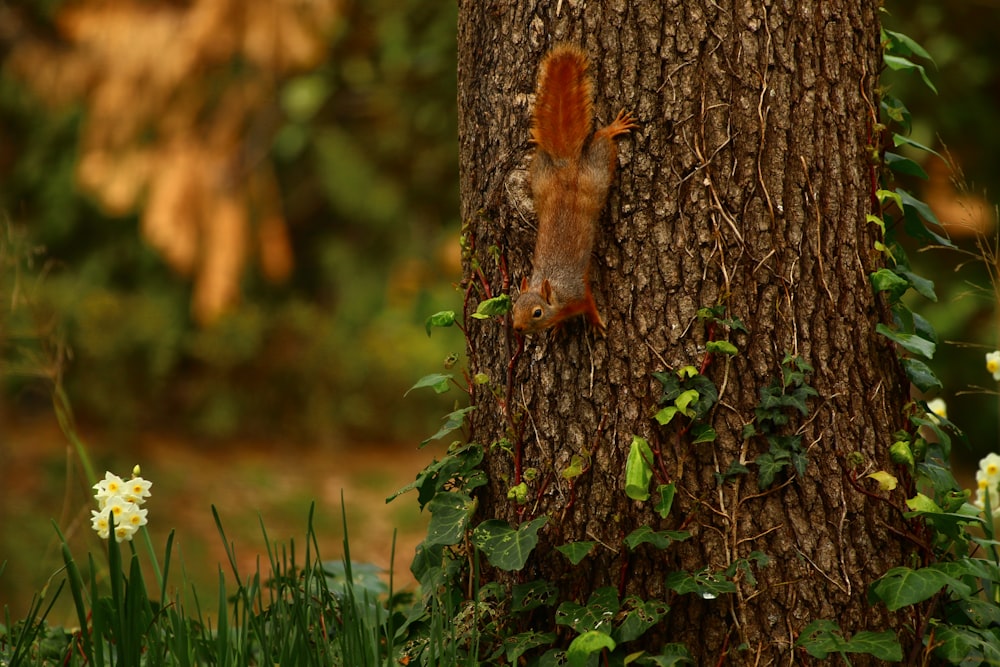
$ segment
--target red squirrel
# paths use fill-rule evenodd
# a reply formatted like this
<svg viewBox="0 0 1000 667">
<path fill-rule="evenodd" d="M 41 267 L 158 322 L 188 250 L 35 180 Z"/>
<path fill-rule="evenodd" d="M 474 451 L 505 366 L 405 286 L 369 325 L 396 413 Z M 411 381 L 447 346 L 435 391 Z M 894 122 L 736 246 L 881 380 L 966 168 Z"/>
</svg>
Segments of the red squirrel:
<svg viewBox="0 0 1000 667">
<path fill-rule="evenodd" d="M 638 127 L 630 113 L 621 110 L 613 122 L 591 134 L 593 115 L 593 82 L 587 74 L 588 60 L 582 49 L 562 43 L 552 48 L 541 63 L 531 133 L 536 148 L 530 169 L 530 182 L 538 224 L 531 279 L 522 279 L 520 294 L 513 307 L 513 326 L 520 333 L 530 333 L 561 326 L 564 321 L 582 314 L 602 334 L 605 327 L 590 290 L 589 269 L 599 215 L 605 205 L 617 162 L 615 137 Z"/>
</svg>

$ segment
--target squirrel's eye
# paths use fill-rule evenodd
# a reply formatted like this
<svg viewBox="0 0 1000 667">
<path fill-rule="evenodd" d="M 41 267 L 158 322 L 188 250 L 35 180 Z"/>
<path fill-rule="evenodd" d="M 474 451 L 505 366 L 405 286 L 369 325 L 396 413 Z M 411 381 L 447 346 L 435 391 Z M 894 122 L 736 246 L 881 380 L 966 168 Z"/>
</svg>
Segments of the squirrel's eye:
<svg viewBox="0 0 1000 667">
<path fill-rule="evenodd" d="M 532 315 L 532 317 L 536 319 L 541 318 L 543 314 L 543 311 L 541 307 L 537 307 L 533 310 Z"/>
</svg>

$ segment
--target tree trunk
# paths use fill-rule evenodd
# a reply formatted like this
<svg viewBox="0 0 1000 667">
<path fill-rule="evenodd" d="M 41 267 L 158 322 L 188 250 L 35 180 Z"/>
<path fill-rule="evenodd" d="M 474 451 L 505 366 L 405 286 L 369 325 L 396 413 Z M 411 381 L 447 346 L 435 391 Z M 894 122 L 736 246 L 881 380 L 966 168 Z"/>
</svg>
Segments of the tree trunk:
<svg viewBox="0 0 1000 667">
<path fill-rule="evenodd" d="M 600 339 L 580 319 L 560 334 L 529 335 L 521 346 L 508 321 L 468 319 L 470 370 L 490 378 L 475 394 L 471 436 L 487 450 L 488 484 L 479 490 L 479 519 L 499 518 L 515 526 L 540 515 L 550 518 L 523 573 L 486 572 L 506 584 L 541 578 L 558 584 L 562 598 L 581 602 L 603 585 L 672 605 L 665 626 L 647 642 L 682 641 L 700 664 L 715 664 L 724 653 L 731 664 L 792 664 L 803 656 L 792 645 L 810 620 L 835 619 L 846 634 L 895 626 L 898 622 L 866 599 L 869 582 L 903 559 L 910 546 L 898 537 L 902 519 L 858 488 L 880 494 L 871 479 L 854 483 L 848 457 L 857 451 L 864 467 L 887 470 L 892 433 L 903 427 L 908 388 L 891 345 L 874 331 L 887 315 L 867 278 L 879 265 L 877 226 L 867 223 L 876 175 L 871 160 L 881 58 L 877 0 L 740 3 L 693 0 L 682 3 L 563 2 L 463 0 L 459 20 L 459 94 L 462 214 L 466 227 L 466 279 L 480 286 L 477 299 L 511 291 L 530 270 L 535 227 L 527 181 L 532 103 L 538 64 L 555 41 L 578 43 L 591 57 L 598 127 L 625 107 L 643 127 L 619 141 L 618 173 L 598 231 L 590 278 L 608 333 Z M 763 436 L 743 438 L 764 388 L 782 376 L 781 361 L 791 353 L 815 367 L 810 382 L 817 392 L 804 416 L 796 411 L 782 433 L 801 435 L 808 465 L 800 476 L 785 469 L 765 492 L 759 489 L 754 459 L 769 449 Z M 694 443 L 690 431 L 653 421 L 662 386 L 650 374 L 701 364 L 721 395 L 708 419 L 718 435 L 714 442 Z M 633 434 L 650 441 L 662 482 L 676 484 L 675 503 L 666 519 L 624 493 L 626 459 Z M 757 585 L 737 574 L 737 592 L 714 599 L 672 594 L 663 582 L 670 571 L 721 571 L 754 551 L 768 555 L 768 566 L 750 565 Z M 662 551 L 645 544 L 631 551 L 622 538 L 640 526 L 689 530 L 693 537 Z M 697 318 L 698 308 L 720 306 L 748 332 L 707 326 Z M 553 547 L 587 539 L 599 545 L 576 567 Z M 735 357 L 705 354 L 707 340 L 726 338 L 740 350 Z M 590 468 L 576 478 L 563 476 L 576 455 Z M 734 461 L 745 463 L 751 472 L 718 481 Z M 526 503 L 507 498 L 510 488 L 523 481 L 528 489 Z"/>
</svg>

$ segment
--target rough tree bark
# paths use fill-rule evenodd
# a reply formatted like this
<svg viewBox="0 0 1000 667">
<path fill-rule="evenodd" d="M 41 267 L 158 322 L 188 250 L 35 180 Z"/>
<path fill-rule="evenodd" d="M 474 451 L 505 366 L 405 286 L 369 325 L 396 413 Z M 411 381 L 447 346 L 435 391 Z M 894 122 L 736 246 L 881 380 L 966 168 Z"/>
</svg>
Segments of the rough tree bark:
<svg viewBox="0 0 1000 667">
<path fill-rule="evenodd" d="M 598 124 L 607 123 L 621 107 L 633 111 L 642 128 L 619 142 L 619 173 L 599 230 L 592 271 L 595 294 L 609 331 L 599 339 L 579 323 L 557 338 L 547 333 L 527 338 L 522 354 L 511 326 L 495 320 L 469 320 L 471 371 L 488 375 L 498 394 L 480 389 L 471 418 L 473 437 L 488 449 L 489 484 L 479 492 L 479 518 L 501 518 L 514 525 L 545 513 L 551 518 L 528 565 L 529 577 L 557 582 L 565 598 L 584 602 L 589 591 L 608 584 L 647 598 L 668 599 L 663 576 L 673 570 L 721 569 L 756 549 L 772 558 L 754 586 L 741 582 L 738 593 L 713 600 L 675 596 L 664 631 L 650 640 L 684 642 L 700 664 L 712 664 L 727 651 L 729 664 L 790 664 L 802 657 L 791 646 L 804 626 L 814 619 L 836 619 L 846 634 L 895 626 L 899 622 L 865 600 L 869 582 L 903 559 L 910 546 L 897 536 L 900 518 L 847 482 L 847 456 L 856 451 L 873 467 L 887 469 L 891 434 L 902 426 L 908 388 L 889 343 L 874 332 L 886 315 L 867 278 L 879 265 L 876 225 L 867 224 L 875 175 L 870 159 L 880 58 L 878 0 L 770 1 L 695 0 L 668 2 L 463 0 L 459 4 L 459 98 L 462 212 L 468 244 L 466 279 L 484 280 L 494 292 L 509 291 L 529 272 L 535 225 L 526 183 L 530 120 L 537 65 L 551 44 L 564 40 L 580 44 L 592 58 Z M 755 471 L 719 486 L 714 476 L 735 460 L 752 462 L 768 445 L 740 434 L 753 417 L 760 390 L 779 375 L 785 353 L 798 354 L 815 368 L 810 414 L 792 423 L 809 450 L 806 474 L 766 494 L 758 492 Z M 717 442 L 694 445 L 651 420 L 660 389 L 650 373 L 702 363 L 707 330 L 694 317 L 698 308 L 720 304 L 750 330 L 729 336 L 741 353 L 731 360 L 715 357 L 706 372 L 723 393 L 712 418 Z M 666 521 L 622 491 L 626 456 L 634 433 L 658 446 L 678 491 L 671 515 Z M 621 538 L 639 525 L 677 529 L 683 522 L 694 538 L 666 551 L 625 549 Z M 506 439 L 522 452 L 521 468 L 537 468 L 523 506 L 507 498 L 518 474 L 513 455 L 489 445 Z M 597 540 L 601 545 L 575 568 L 552 547 L 577 540 Z M 571 484 L 560 475 L 575 454 L 590 459 L 591 469 Z M 519 576 L 490 571 L 488 575 L 511 584 Z"/>
</svg>

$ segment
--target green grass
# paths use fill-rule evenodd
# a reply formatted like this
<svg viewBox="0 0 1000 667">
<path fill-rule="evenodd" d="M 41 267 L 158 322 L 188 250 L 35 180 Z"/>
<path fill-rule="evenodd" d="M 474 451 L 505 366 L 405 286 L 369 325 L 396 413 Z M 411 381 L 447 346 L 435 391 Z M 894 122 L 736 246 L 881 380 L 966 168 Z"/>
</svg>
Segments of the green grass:
<svg viewBox="0 0 1000 667">
<path fill-rule="evenodd" d="M 216 509 L 212 509 L 220 538 L 226 546 L 227 564 L 219 566 L 217 589 L 211 593 L 189 586 L 184 565 L 176 562 L 171 532 L 160 554 L 155 551 L 144 527 L 140 532 L 146 545 L 108 540 L 106 553 L 86 555 L 83 569 L 57 526 L 65 568 L 35 597 L 25 618 L 13 622 L 7 612 L 0 627 L 0 665 L 50 666 L 105 665 L 116 667 L 174 665 L 397 665 L 394 628 L 403 616 L 399 609 L 409 598 L 393 594 L 391 575 L 388 587 L 378 576 L 377 567 L 351 563 L 344 513 L 344 560 L 322 561 L 313 522 L 314 506 L 310 509 L 303 542 L 272 543 L 261 521 L 267 558 L 249 572 L 243 572 Z M 61 595 L 70 597 L 77 614 L 75 628 L 50 625 L 46 618 Z M 143 569 L 155 572 L 150 582 Z"/>
</svg>

